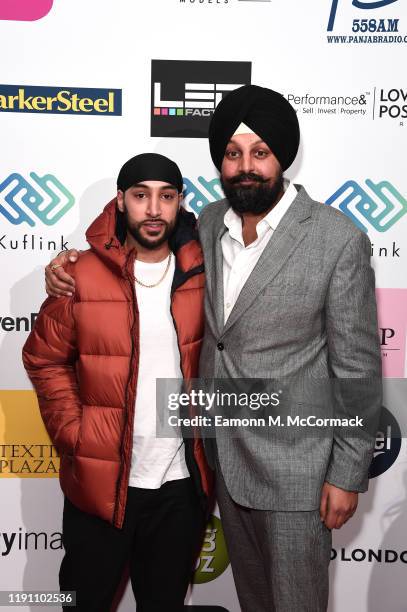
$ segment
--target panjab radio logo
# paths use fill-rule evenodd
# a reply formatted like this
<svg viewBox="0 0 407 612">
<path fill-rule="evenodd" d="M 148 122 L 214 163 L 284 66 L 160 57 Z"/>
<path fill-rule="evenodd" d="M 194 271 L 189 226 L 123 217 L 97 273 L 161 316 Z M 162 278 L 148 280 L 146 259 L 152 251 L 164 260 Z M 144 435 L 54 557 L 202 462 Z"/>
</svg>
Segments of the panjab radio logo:
<svg viewBox="0 0 407 612">
<path fill-rule="evenodd" d="M 122 114 L 122 90 L 116 89 L 35 86 L 0 84 L 0 112 L 19 112 L 24 113 L 93 115 L 104 116 L 118 116 Z"/>
<path fill-rule="evenodd" d="M 36 21 L 46 16 L 50 11 L 53 5 L 53 0 L 2 0 L 0 3 L 0 20 L 27 21 Z"/>
<path fill-rule="evenodd" d="M 407 43 L 407 36 L 400 33 L 400 19 L 390 14 L 381 12 L 379 14 L 371 12 L 377 9 L 383 9 L 398 2 L 398 0 L 340 0 L 332 0 L 327 27 L 327 32 L 333 32 L 336 27 L 339 7 L 341 4 L 341 18 L 343 13 L 348 12 L 352 8 L 353 18 L 345 28 L 345 33 L 338 35 L 327 35 L 327 43 L 365 44 L 378 43 L 392 44 L 397 43 Z M 346 23 L 342 17 L 342 27 Z M 359 13 L 361 9 L 364 13 Z"/>
<path fill-rule="evenodd" d="M 152 60 L 151 77 L 151 136 L 158 137 L 174 137 L 185 138 L 198 137 L 202 138 L 206 137 L 210 119 L 217 105 L 226 94 L 240 86 L 251 83 L 251 62 L 204 61 Z"/>
<path fill-rule="evenodd" d="M 56 224 L 74 205 L 75 201 L 74 197 L 66 187 L 52 174 L 47 174 L 40 176 L 34 172 L 30 172 L 29 176 L 31 180 L 18 173 L 13 173 L 0 183 L 0 212 L 12 225 L 18 225 L 25 223 L 32 227 L 36 226 L 36 221 L 40 221 L 44 224 L 50 226 Z"/>
<path fill-rule="evenodd" d="M 382 181 L 375 183 L 368 178 L 365 182 L 369 190 L 367 190 L 361 187 L 356 181 L 352 180 L 346 181 L 331 197 L 326 200 L 326 205 L 333 205 L 347 215 L 362 231 L 367 232 L 370 227 L 379 232 L 386 232 L 400 220 L 407 212 L 407 201 L 399 191 L 388 181 Z"/>
</svg>

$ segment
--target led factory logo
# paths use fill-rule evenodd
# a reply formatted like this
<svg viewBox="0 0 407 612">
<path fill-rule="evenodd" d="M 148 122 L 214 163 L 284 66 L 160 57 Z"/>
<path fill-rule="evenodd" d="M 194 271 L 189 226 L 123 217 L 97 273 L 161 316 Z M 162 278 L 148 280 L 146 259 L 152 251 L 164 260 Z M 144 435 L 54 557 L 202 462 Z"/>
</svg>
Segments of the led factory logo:
<svg viewBox="0 0 407 612">
<path fill-rule="evenodd" d="M 8 221 L 14 225 L 26 223 L 33 228 L 37 219 L 46 225 L 53 225 L 73 207 L 75 201 L 73 196 L 67 189 L 55 176 L 48 174 L 41 177 L 34 172 L 30 172 L 30 182 L 20 174 L 12 172 L 0 185 L 0 212 Z"/>
<path fill-rule="evenodd" d="M 218 103 L 231 91 L 245 84 L 249 84 L 251 79 L 251 62 L 191 61 L 153 60 L 152 65 L 151 100 L 151 136 L 166 137 L 206 137 L 210 119 Z"/>
<path fill-rule="evenodd" d="M 407 201 L 393 185 L 387 181 L 382 181 L 376 184 L 368 178 L 365 182 L 370 191 L 363 189 L 355 180 L 350 180 L 344 183 L 326 202 L 327 205 L 334 205 L 349 217 L 362 231 L 367 232 L 369 226 L 379 232 L 386 232 L 407 213 Z"/>
</svg>

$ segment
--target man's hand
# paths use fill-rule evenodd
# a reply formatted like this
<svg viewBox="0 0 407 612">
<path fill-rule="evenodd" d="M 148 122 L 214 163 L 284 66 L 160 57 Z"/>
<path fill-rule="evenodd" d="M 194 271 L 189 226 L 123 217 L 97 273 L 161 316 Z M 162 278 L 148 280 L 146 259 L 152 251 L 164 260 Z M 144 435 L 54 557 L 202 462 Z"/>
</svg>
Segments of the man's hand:
<svg viewBox="0 0 407 612">
<path fill-rule="evenodd" d="M 61 253 L 48 264 L 45 269 L 46 291 L 49 296 L 57 297 L 64 296 L 72 296 L 75 290 L 75 282 L 73 278 L 65 272 L 63 266 L 70 262 L 76 262 L 79 256 L 79 252 L 75 249 L 71 249 Z"/>
<path fill-rule="evenodd" d="M 322 489 L 320 508 L 320 513 L 321 519 L 325 524 L 328 529 L 341 528 L 352 516 L 356 510 L 358 502 L 358 492 L 346 491 L 327 482 L 325 482 Z"/>
</svg>

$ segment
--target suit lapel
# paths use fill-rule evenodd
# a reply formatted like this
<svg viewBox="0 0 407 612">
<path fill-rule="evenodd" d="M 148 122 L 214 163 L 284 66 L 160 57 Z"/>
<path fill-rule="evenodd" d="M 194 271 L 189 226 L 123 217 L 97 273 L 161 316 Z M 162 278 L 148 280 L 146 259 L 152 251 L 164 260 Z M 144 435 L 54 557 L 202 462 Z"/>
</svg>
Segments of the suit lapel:
<svg viewBox="0 0 407 612">
<path fill-rule="evenodd" d="M 214 309 L 218 331 L 220 334 L 222 332 L 224 325 L 224 293 L 223 270 L 223 258 L 221 240 L 222 236 L 226 233 L 227 229 L 223 222 L 223 216 L 222 218 L 222 224 L 218 232 L 213 246 L 214 254 L 214 271 L 212 279 L 212 293 Z"/>
<path fill-rule="evenodd" d="M 223 329 L 223 333 L 229 330 L 250 306 L 263 289 L 277 274 L 303 239 L 307 235 L 309 226 L 305 221 L 311 216 L 311 202 L 305 191 L 301 189 L 270 239 L 254 268 L 242 289 L 227 321 Z M 222 282 L 216 286 L 216 291 L 220 293 L 220 285 L 222 288 L 221 296 L 222 300 L 222 324 L 223 322 L 223 277 Z M 222 254 L 220 249 L 220 258 Z"/>
</svg>

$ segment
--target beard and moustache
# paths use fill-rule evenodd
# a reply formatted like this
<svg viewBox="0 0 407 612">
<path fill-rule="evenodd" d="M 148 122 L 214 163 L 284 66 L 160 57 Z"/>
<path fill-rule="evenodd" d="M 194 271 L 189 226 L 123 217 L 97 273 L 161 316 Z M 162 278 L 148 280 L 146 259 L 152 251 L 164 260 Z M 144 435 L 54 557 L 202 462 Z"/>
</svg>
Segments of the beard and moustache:
<svg viewBox="0 0 407 612">
<path fill-rule="evenodd" d="M 269 179 L 265 179 L 259 175 L 252 173 L 242 173 L 226 181 L 221 176 L 221 182 L 225 195 L 234 211 L 238 214 L 247 213 L 251 213 L 257 215 L 272 209 L 277 202 L 277 199 L 283 190 L 283 173 L 281 170 L 278 175 L 270 186 Z M 245 179 L 255 181 L 255 185 L 245 186 L 239 182 Z"/>
<path fill-rule="evenodd" d="M 151 223 L 152 220 L 147 220 L 136 223 L 131 223 L 128 216 L 128 212 L 125 205 L 124 212 L 120 213 L 121 219 L 120 218 L 121 223 L 123 240 L 118 239 L 123 243 L 125 238 L 126 233 L 130 233 L 133 238 L 142 246 L 147 249 L 152 250 L 156 249 L 169 240 L 174 233 L 177 221 L 177 217 L 173 222 L 169 223 L 160 219 L 158 223 L 164 227 L 164 232 L 156 238 L 154 237 L 148 238 L 140 232 L 142 227 L 146 222 Z"/>
</svg>

